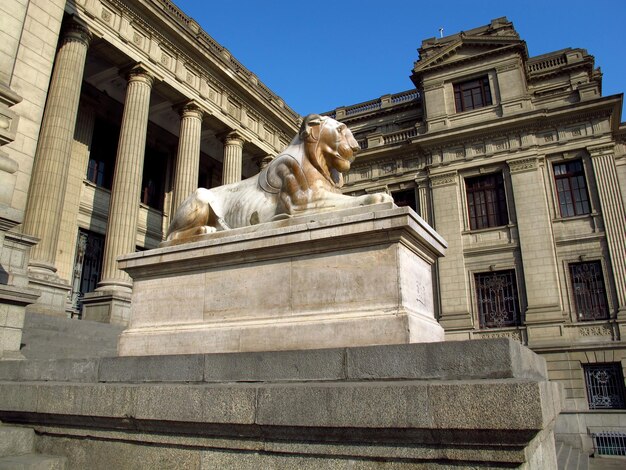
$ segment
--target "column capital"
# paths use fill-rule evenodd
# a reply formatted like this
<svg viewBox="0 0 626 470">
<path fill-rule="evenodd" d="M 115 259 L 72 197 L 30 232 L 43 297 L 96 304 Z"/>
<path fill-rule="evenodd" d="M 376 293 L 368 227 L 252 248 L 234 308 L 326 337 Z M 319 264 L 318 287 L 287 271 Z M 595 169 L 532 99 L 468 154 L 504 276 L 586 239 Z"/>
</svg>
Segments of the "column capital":
<svg viewBox="0 0 626 470">
<path fill-rule="evenodd" d="M 225 145 L 233 145 L 237 146 L 242 147 L 246 140 L 243 136 L 239 131 L 234 130 L 226 133 L 222 135 L 221 139 Z"/>
<path fill-rule="evenodd" d="M 76 41 L 81 43 L 88 47 L 93 37 L 92 33 L 89 30 L 85 25 L 79 22 L 74 19 L 72 19 L 63 25 L 62 40 L 63 43 L 71 41 Z"/>
<path fill-rule="evenodd" d="M 122 75 L 123 74 L 129 82 L 140 82 L 144 83 L 150 87 L 153 85 L 157 78 L 153 72 L 151 71 L 141 63 L 139 63 L 123 71 Z"/>
<path fill-rule="evenodd" d="M 605 155 L 613 155 L 615 152 L 615 142 L 611 142 L 587 147 L 587 150 L 592 158 Z"/>
<path fill-rule="evenodd" d="M 179 114 L 181 118 L 191 117 L 194 118 L 201 119 L 205 113 L 198 103 L 193 100 L 185 103 L 181 105 L 175 106 L 174 108 Z"/>
</svg>

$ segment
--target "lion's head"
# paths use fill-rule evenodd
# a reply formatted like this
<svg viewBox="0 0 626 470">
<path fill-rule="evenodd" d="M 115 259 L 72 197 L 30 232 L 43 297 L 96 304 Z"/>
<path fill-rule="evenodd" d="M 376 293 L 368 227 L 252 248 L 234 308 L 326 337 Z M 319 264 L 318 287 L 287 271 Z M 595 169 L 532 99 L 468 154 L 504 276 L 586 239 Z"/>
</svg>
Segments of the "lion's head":
<svg viewBox="0 0 626 470">
<path fill-rule="evenodd" d="M 305 117 L 301 126 L 299 135 L 305 147 L 305 152 L 310 162 L 332 185 L 338 188 L 344 185 L 342 173 L 349 171 L 351 164 L 360 148 L 351 132 L 346 125 L 329 117 L 312 114 Z"/>
</svg>

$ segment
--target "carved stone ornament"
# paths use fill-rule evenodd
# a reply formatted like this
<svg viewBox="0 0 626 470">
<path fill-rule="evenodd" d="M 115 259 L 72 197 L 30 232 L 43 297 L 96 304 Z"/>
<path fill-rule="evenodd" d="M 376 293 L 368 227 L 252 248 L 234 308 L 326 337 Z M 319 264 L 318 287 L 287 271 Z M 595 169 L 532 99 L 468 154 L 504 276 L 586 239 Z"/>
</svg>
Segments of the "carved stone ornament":
<svg viewBox="0 0 626 470">
<path fill-rule="evenodd" d="M 511 161 L 507 162 L 512 173 L 532 170 L 536 168 L 538 163 L 536 157 L 531 157 L 529 158 L 525 158 Z"/>
<path fill-rule="evenodd" d="M 456 183 L 457 173 L 455 172 L 448 172 L 448 173 L 433 175 L 431 177 L 431 183 L 432 187 L 447 185 L 454 184 Z"/>
<path fill-rule="evenodd" d="M 242 181 L 210 189 L 200 188 L 180 205 L 177 210 L 167 234 L 167 241 L 177 241 L 203 234 L 262 223 L 301 214 L 394 201 L 390 195 L 382 193 L 353 197 L 341 194 L 340 189 L 343 184 L 343 173 L 348 171 L 359 147 L 350 130 L 343 124 L 329 117 L 309 114 L 304 120 L 299 132 L 288 146 L 257 175 Z"/>
</svg>

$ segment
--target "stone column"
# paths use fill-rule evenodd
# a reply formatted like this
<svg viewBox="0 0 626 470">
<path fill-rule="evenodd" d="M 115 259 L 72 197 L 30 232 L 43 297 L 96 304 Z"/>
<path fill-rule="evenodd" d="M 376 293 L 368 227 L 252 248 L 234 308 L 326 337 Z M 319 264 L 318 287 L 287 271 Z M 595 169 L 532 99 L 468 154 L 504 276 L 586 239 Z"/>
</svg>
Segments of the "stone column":
<svg viewBox="0 0 626 470">
<path fill-rule="evenodd" d="M 222 185 L 233 183 L 242 180 L 242 163 L 243 138 L 236 132 L 231 132 L 226 137 L 224 143 L 224 153 L 222 179 Z"/>
<path fill-rule="evenodd" d="M 116 159 L 109 211 L 107 231 L 104 251 L 102 279 L 94 293 L 85 296 L 84 307 L 84 319 L 123 324 L 128 323 L 132 283 L 129 275 L 118 269 L 116 260 L 119 256 L 135 251 L 142 176 L 148 123 L 150 96 L 154 78 L 139 64 L 128 73 L 128 83 Z"/>
<path fill-rule="evenodd" d="M 469 297 L 468 286 L 463 250 L 461 210 L 459 196 L 459 177 L 456 171 L 431 175 L 433 218 L 434 227 L 448 243 L 447 255 L 437 261 L 440 291 L 439 291 L 441 314 L 439 320 L 446 332 L 446 338 L 458 339 L 460 337 L 454 335 L 454 330 L 464 330 L 472 328 L 473 324 L 468 301 Z M 461 338 L 467 338 L 467 333 L 466 335 Z"/>
<path fill-rule="evenodd" d="M 530 326 L 564 321 L 561 302 L 554 238 L 543 177 L 536 156 L 507 162 L 510 169 L 517 219 L 517 225 L 524 276 L 527 304 L 525 323 Z M 533 341 L 533 331 L 540 331 L 538 327 L 534 329 L 528 328 L 529 344 Z"/>
<path fill-rule="evenodd" d="M 429 198 L 429 191 L 428 184 L 427 180 L 416 180 L 417 187 L 419 215 L 429 224 L 432 225 L 432 221 Z"/>
<path fill-rule="evenodd" d="M 190 102 L 181 109 L 181 122 L 175 174 L 174 181 L 174 193 L 172 209 L 172 214 L 191 193 L 197 189 L 198 182 L 200 151 L 200 145 L 202 121 L 203 112 L 196 103 Z"/>
<path fill-rule="evenodd" d="M 69 23 L 64 32 L 56 58 L 51 80 L 33 167 L 24 223 L 23 232 L 37 237 L 41 241 L 32 249 L 30 268 L 48 274 L 56 273 L 55 261 L 71 153 L 86 55 L 91 35 L 84 27 L 75 23 Z"/>
<path fill-rule="evenodd" d="M 602 214 L 615 285 L 617 299 L 618 319 L 626 320 L 626 212 L 621 195 L 620 185 L 614 159 L 614 143 L 606 145 L 599 145 L 588 148 L 593 166 L 600 203 L 601 214 Z M 626 325 L 620 325 L 623 340 L 626 334 Z"/>
</svg>

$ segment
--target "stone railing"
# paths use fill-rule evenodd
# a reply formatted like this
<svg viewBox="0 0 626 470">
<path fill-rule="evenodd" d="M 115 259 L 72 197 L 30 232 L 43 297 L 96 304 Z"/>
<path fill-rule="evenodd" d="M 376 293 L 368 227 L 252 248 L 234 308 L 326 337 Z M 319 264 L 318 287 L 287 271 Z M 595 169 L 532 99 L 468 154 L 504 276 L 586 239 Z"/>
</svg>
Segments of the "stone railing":
<svg viewBox="0 0 626 470">
<path fill-rule="evenodd" d="M 351 106 L 338 108 L 322 114 L 335 118 L 340 119 L 344 117 L 351 116 L 374 111 L 399 104 L 420 100 L 421 96 L 418 90 L 414 89 L 391 95 L 387 95 L 368 101 L 356 104 Z"/>
<path fill-rule="evenodd" d="M 560 55 L 548 57 L 541 60 L 532 61 L 532 60 L 528 62 L 526 67 L 528 73 L 532 73 L 541 72 L 560 67 L 567 63 L 567 59 L 564 53 Z"/>
<path fill-rule="evenodd" d="M 418 133 L 416 128 L 409 128 L 411 129 L 406 129 L 383 135 L 384 143 L 385 145 L 390 144 L 407 141 L 417 136 Z"/>
</svg>

